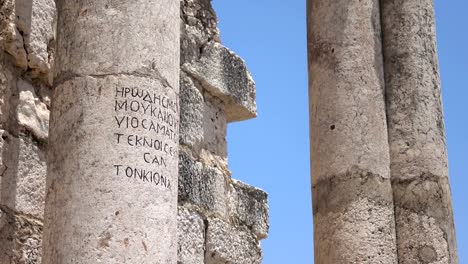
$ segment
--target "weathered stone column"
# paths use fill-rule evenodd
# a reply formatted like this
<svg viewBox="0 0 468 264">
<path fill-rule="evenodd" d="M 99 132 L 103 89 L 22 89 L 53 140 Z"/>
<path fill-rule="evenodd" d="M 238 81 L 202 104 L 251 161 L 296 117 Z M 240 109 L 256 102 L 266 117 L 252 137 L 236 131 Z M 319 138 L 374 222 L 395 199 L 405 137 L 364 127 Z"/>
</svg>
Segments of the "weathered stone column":
<svg viewBox="0 0 468 264">
<path fill-rule="evenodd" d="M 399 263 L 458 263 L 456 251 L 456 243 L 450 189 L 449 184 L 445 135 L 441 99 L 441 92 L 437 56 L 433 0 L 382 0 L 382 12 L 387 100 L 387 114 L 388 118 L 392 182 L 394 195 Z"/>
<path fill-rule="evenodd" d="M 397 263 L 395 240 L 394 218 L 389 166 L 389 154 L 385 110 L 383 66 L 381 49 L 379 5 L 379 0 L 352 1 L 348 0 L 308 0 L 308 21 L 309 77 L 312 178 L 315 246 L 315 263 L 321 264 L 340 263 Z"/>
<path fill-rule="evenodd" d="M 44 233 L 44 251 L 43 262 L 50 264 L 73 263 L 176 263 L 177 253 L 176 229 L 177 223 L 177 198 L 179 105 L 178 101 L 180 18 L 179 0 L 159 0 L 71 1 L 59 0 L 57 4 L 58 12 L 57 62 L 55 77 L 55 88 L 51 112 L 46 205 Z"/>
</svg>

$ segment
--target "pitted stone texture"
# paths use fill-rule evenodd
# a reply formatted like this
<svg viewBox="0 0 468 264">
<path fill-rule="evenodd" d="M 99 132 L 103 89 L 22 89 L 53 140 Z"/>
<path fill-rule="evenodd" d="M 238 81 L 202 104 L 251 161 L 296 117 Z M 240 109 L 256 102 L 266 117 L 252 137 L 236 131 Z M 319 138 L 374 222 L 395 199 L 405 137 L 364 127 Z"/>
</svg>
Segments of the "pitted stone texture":
<svg viewBox="0 0 468 264">
<path fill-rule="evenodd" d="M 17 212 L 24 214 L 32 215 L 39 218 L 43 217 L 45 193 L 46 169 L 46 160 L 44 146 L 40 145 L 30 138 L 21 136 L 18 138 L 10 134 L 5 131 L 1 130 L 0 146 L 2 151 L 0 173 L 1 184 L 0 203 Z"/>
<path fill-rule="evenodd" d="M 17 88 L 19 93 L 19 101 L 17 109 L 17 116 L 18 124 L 22 127 L 28 132 L 38 139 L 42 141 L 47 141 L 48 136 L 49 124 L 49 111 L 47 107 L 40 99 L 36 94 L 33 86 L 29 83 L 23 80 L 19 80 L 17 84 Z"/>
<path fill-rule="evenodd" d="M 184 151 L 180 151 L 179 156 L 179 189 L 178 193 L 179 199 L 179 204 L 189 203 L 196 206 L 207 215 L 215 214 L 222 217 L 226 215 L 227 211 L 227 183 L 225 177 L 219 169 L 205 165 L 200 162 L 195 161 L 189 154 Z"/>
<path fill-rule="evenodd" d="M 181 93 L 180 97 L 181 111 L 180 143 L 191 148 L 194 153 L 198 156 L 202 148 L 203 149 L 216 156 L 227 158 L 227 147 L 226 138 L 227 122 L 224 108 L 224 104 L 221 100 L 206 93 L 202 94 L 202 89 L 197 82 L 183 72 L 181 72 Z"/>
<path fill-rule="evenodd" d="M 237 225 L 244 225 L 250 228 L 256 236 L 258 240 L 264 239 L 267 237 L 269 228 L 269 210 L 267 198 L 268 196 L 266 192 L 236 180 L 233 180 L 230 187 L 229 201 L 230 213 L 233 220 Z"/>
<path fill-rule="evenodd" d="M 48 73 L 51 69 L 51 44 L 54 39 L 54 28 L 56 9 L 54 0 L 34 0 L 30 1 L 20 0 L 16 0 L 16 6 L 17 26 L 23 37 L 28 59 L 28 67 L 39 73 Z"/>
<path fill-rule="evenodd" d="M 177 264 L 204 264 L 205 242 L 205 226 L 204 221 L 199 214 L 183 207 L 179 206 L 178 213 L 178 257 Z"/>
<path fill-rule="evenodd" d="M 226 138 L 227 126 L 227 122 L 226 111 L 223 102 L 215 97 L 210 96 L 208 93 L 205 93 L 205 102 L 203 119 L 204 139 L 204 143 L 203 145 L 206 150 L 212 154 L 223 158 L 227 158 L 227 143 Z"/>
<path fill-rule="evenodd" d="M 323 179 L 313 187 L 314 232 L 315 246 L 315 263 L 359 263 L 368 264 L 381 263 L 394 264 L 398 263 L 396 254 L 395 239 L 395 227 L 393 201 L 390 180 L 355 168 L 345 174 Z"/>
<path fill-rule="evenodd" d="M 308 12 L 309 81 L 312 179 L 313 190 L 315 258 L 315 263 L 366 263 L 393 264 L 398 263 L 396 249 L 394 215 L 392 192 L 390 180 L 390 164 L 386 122 L 379 0 L 347 1 L 309 0 Z"/>
<path fill-rule="evenodd" d="M 116 263 L 175 263 L 177 256 L 177 189 L 178 167 L 178 128 L 177 121 L 179 113 L 177 105 L 178 97 L 173 89 L 152 78 L 123 75 L 111 75 L 103 77 L 78 77 L 65 82 L 54 89 L 54 98 L 50 126 L 47 189 L 47 201 L 44 220 L 44 263 L 87 263 L 91 262 Z M 177 119 L 174 123 L 169 123 L 169 119 L 157 118 L 148 112 L 144 113 L 142 108 L 137 112 L 124 107 L 119 109 L 115 102 L 128 100 L 147 104 L 155 96 L 161 100 L 154 100 L 151 105 Z M 153 147 L 136 142 L 135 136 L 146 137 L 147 141 L 156 139 L 162 142 L 162 147 L 157 143 L 153 143 Z M 164 165 L 149 162 L 144 153 L 149 153 L 150 157 L 165 157 Z M 161 130 L 151 129 L 151 122 L 158 124 L 173 132 L 167 134 Z M 139 92 L 124 93 L 124 87 L 137 87 Z M 139 126 L 134 122 L 126 123 L 125 115 L 137 119 Z M 122 134 L 119 141 L 116 133 Z M 116 166 L 121 166 L 118 172 Z M 143 118 L 146 123 L 142 125 Z"/>
<path fill-rule="evenodd" d="M 42 223 L 38 220 L 22 215 L 15 214 L 10 210 L 4 208 L 0 208 L 0 263 L 11 264 L 41 264 L 41 253 L 42 231 Z"/>
<path fill-rule="evenodd" d="M 180 143 L 188 146 L 197 153 L 199 152 L 202 147 L 204 140 L 204 128 L 203 126 L 205 106 L 204 99 L 201 90 L 194 80 L 181 71 L 180 88 Z"/>
<path fill-rule="evenodd" d="M 211 0 L 181 0 L 181 12 L 182 16 L 181 23 L 181 64 L 186 63 L 190 63 L 197 60 L 200 56 L 200 49 L 207 43 L 213 40 L 219 42 L 219 31 L 217 27 L 217 18 L 211 4 Z"/>
<path fill-rule="evenodd" d="M 255 84 L 250 73 L 247 68 L 244 61 L 238 56 L 221 44 L 213 41 L 202 47 L 202 51 L 199 60 L 189 63 L 183 64 L 182 68 L 195 78 L 200 81 L 204 88 L 213 95 L 221 99 L 225 104 L 227 119 L 229 122 L 245 120 L 256 117 L 255 88 Z"/>
<path fill-rule="evenodd" d="M 228 264 L 237 263 L 260 264 L 262 259 L 262 253 L 259 242 L 255 238 L 247 229 L 233 227 L 227 223 L 215 218 L 210 218 L 208 221 L 208 226 L 206 236 L 206 247 L 205 264 Z"/>
<path fill-rule="evenodd" d="M 440 177 L 433 175 L 423 175 L 423 177 L 410 180 L 393 180 L 393 190 L 395 202 L 396 225 L 397 229 L 399 262 L 404 264 L 417 263 L 434 263 L 438 264 L 446 263 L 450 264 L 454 263 L 458 263 L 456 252 L 455 236 L 453 224 L 450 216 L 453 215 L 449 185 L 447 177 Z"/>
<path fill-rule="evenodd" d="M 128 1 L 124 0 L 110 1 L 85 1 L 73 2 L 62 0 L 56 2 L 59 16 L 57 48 L 57 54 L 64 54 L 56 58 L 56 78 L 59 83 L 74 76 L 120 74 L 131 74 L 151 76 L 161 80 L 178 92 L 179 84 L 179 71 L 174 71 L 174 65 L 179 65 L 180 14 L 179 0 L 160 0 L 156 6 L 154 1 L 148 0 Z M 157 10 L 163 7 L 164 10 Z"/>
<path fill-rule="evenodd" d="M 385 110 L 384 83 L 379 10 L 379 0 L 352 1 L 344 0 L 333 1 L 321 0 L 310 1 L 308 14 L 309 40 L 310 111 L 311 123 L 312 168 L 313 182 L 325 177 L 332 177 L 346 172 L 353 166 L 364 168 L 374 174 L 389 178 L 389 154 Z"/>
<path fill-rule="evenodd" d="M 0 9 L 0 42 L 1 48 L 13 56 L 15 64 L 19 67 L 23 69 L 27 69 L 28 63 L 27 55 L 24 42 L 23 37 L 17 27 L 16 22 L 15 0 L 6 0 L 1 2 Z"/>
<path fill-rule="evenodd" d="M 435 25 L 434 20 L 433 1 L 401 0 L 385 0 L 382 7 L 384 11 L 383 20 L 387 105 L 389 132 L 389 138 L 392 156 L 392 174 L 401 179 L 407 179 L 419 176 L 423 173 L 429 172 L 442 177 L 448 177 L 446 144 L 441 95 L 441 88 L 437 55 Z"/>
<path fill-rule="evenodd" d="M 399 257 L 399 263 L 410 263 L 433 264 L 445 264 L 458 263 L 447 256 L 447 251 L 449 250 L 447 240 L 443 237 L 447 234 L 440 227 L 440 223 L 435 219 L 425 215 L 421 215 L 405 209 L 397 208 L 396 212 L 397 230 L 397 237 L 403 237 L 398 244 L 398 250 L 402 252 Z"/>
<path fill-rule="evenodd" d="M 12 105 L 15 105 L 16 102 L 13 102 L 12 98 L 12 94 L 16 91 L 16 87 L 17 79 L 14 72 L 13 67 L 4 57 L 5 53 L 0 51 L 0 129 L 7 129 L 10 125 L 9 123 L 11 115 L 11 111 L 14 111 Z"/>
<path fill-rule="evenodd" d="M 0 42 L 2 42 L 3 49 L 13 56 L 15 64 L 23 70 L 28 70 L 33 77 L 39 77 L 44 76 L 45 82 L 51 86 L 51 70 L 53 62 L 53 49 L 55 14 L 55 0 L 34 0 L 30 1 L 20 0 L 15 1 L 7 0 L 2 5 L 3 23 L 0 27 L 1 33 L 1 37 Z"/>
<path fill-rule="evenodd" d="M 403 0 L 382 0 L 382 14 L 385 63 L 386 91 L 392 179 L 397 217 L 397 243 L 400 263 L 458 263 L 456 239 L 448 174 L 447 153 L 441 94 L 441 87 L 437 54 L 434 10 L 433 1 Z"/>
</svg>

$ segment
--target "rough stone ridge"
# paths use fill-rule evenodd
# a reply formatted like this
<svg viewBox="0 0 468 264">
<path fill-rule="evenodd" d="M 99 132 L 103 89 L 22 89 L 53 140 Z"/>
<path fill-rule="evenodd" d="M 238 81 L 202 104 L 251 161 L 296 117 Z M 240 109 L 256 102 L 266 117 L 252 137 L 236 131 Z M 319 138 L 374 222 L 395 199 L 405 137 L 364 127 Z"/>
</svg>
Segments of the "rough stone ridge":
<svg viewBox="0 0 468 264">
<path fill-rule="evenodd" d="M 0 263 L 41 264 L 42 227 L 42 221 L 28 216 L 16 213 L 9 209 L 0 207 L 0 230 L 1 234 L 0 239 Z"/>
<path fill-rule="evenodd" d="M 5 0 L 0 3 L 0 152 L 0 263 L 24 263 L 37 264 L 41 263 L 42 223 L 44 208 L 46 161 L 50 99 L 50 86 L 52 82 L 51 70 L 53 66 L 54 56 L 54 38 L 55 4 L 54 0 L 44 0 L 22 1 Z"/>
<path fill-rule="evenodd" d="M 50 86 L 52 82 L 51 68 L 53 64 L 54 56 L 54 29 L 56 8 L 54 0 L 43 0 L 21 1 L 5 0 L 0 7 L 2 16 L 0 39 L 0 43 L 4 50 L 13 57 L 13 63 L 21 69 L 27 71 L 30 76 L 40 78 Z"/>
<path fill-rule="evenodd" d="M 208 224 L 206 236 L 206 257 L 205 264 L 217 264 L 240 263 L 258 264 L 261 263 L 262 254 L 259 242 L 255 238 L 250 231 L 246 230 L 243 228 L 237 228 L 227 223 L 217 219 L 208 219 Z"/>
<path fill-rule="evenodd" d="M 191 264 L 204 264 L 205 255 L 205 224 L 203 218 L 197 213 L 189 209 L 179 206 L 178 215 L 178 263 Z"/>
<path fill-rule="evenodd" d="M 31 215 L 39 219 L 43 219 L 45 189 L 46 159 L 44 150 L 45 146 L 37 143 L 35 140 L 25 136 L 16 137 L 3 130 L 0 130 L 0 148 L 3 154 L 0 158 L 1 164 L 1 192 L 0 201 L 2 205 L 10 209 L 23 214 Z"/>
<path fill-rule="evenodd" d="M 43 102 L 40 99 L 36 94 L 34 88 L 30 83 L 23 80 L 18 80 L 17 86 L 19 94 L 19 100 L 17 108 L 18 115 L 17 117 L 19 126 L 33 135 L 37 139 L 43 142 L 47 141 L 49 129 L 49 110 L 47 105 Z"/>
<path fill-rule="evenodd" d="M 227 153 L 226 132 L 228 122 L 243 120 L 254 117 L 256 113 L 255 96 L 255 85 L 247 69 L 244 61 L 220 43 L 216 16 L 211 6 L 211 0 L 183 0 L 181 4 L 182 11 L 181 64 L 180 83 L 181 117 L 179 169 L 179 205 L 184 208 L 179 210 L 179 229 L 186 231 L 179 240 L 179 264 L 204 263 L 208 264 L 235 263 L 260 263 L 262 258 L 259 240 L 267 238 L 268 228 L 268 213 L 267 196 L 265 192 L 232 179 L 227 162 Z M 203 260 L 200 261 L 200 245 L 199 218 L 204 220 Z M 190 222 L 195 227 L 187 226 Z M 186 238 L 193 238 L 190 243 Z"/>
<path fill-rule="evenodd" d="M 205 109 L 204 99 L 200 85 L 189 77 L 183 72 L 181 72 L 180 89 L 180 143 L 189 147 L 198 154 L 202 148 L 204 137 L 204 131 L 203 127 L 204 117 L 204 107 Z"/>
<path fill-rule="evenodd" d="M 232 180 L 230 188 L 230 199 L 228 203 L 230 207 L 232 220 L 237 224 L 247 226 L 256 236 L 258 240 L 264 239 L 268 236 L 269 224 L 269 209 L 267 201 L 268 196 L 267 193 L 259 189 L 236 180 Z"/>
<path fill-rule="evenodd" d="M 188 203 L 199 208 L 205 215 L 217 214 L 218 216 L 225 217 L 227 209 L 227 181 L 222 173 L 219 169 L 204 165 L 203 163 L 194 160 L 185 152 L 181 150 L 179 158 L 179 204 L 183 204 Z"/>
<path fill-rule="evenodd" d="M 238 56 L 227 48 L 216 42 L 212 41 L 203 46 L 199 60 L 193 63 L 183 65 L 183 69 L 189 73 L 195 78 L 200 81 L 209 92 L 223 100 L 226 105 L 226 111 L 228 122 L 239 121 L 252 118 L 256 116 L 255 92 L 255 84 L 249 71 L 248 71 L 244 61 Z"/>
</svg>

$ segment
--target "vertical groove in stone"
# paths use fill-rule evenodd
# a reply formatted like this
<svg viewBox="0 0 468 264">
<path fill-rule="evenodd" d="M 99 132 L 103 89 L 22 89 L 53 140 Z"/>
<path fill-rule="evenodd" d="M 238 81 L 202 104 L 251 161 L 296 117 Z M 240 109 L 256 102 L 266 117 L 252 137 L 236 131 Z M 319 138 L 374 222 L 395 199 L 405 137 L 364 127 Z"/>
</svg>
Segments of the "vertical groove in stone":
<svg viewBox="0 0 468 264">
<path fill-rule="evenodd" d="M 387 112 L 391 161 L 391 173 L 395 207 L 399 263 L 457 263 L 456 242 L 450 189 L 449 184 L 444 122 L 443 118 L 438 60 L 437 55 L 433 0 L 382 0 L 382 21 L 387 103 Z"/>
<path fill-rule="evenodd" d="M 308 23 L 309 77 L 311 148 L 315 254 L 315 263 L 321 264 L 336 263 L 397 263 L 393 203 L 390 179 L 389 162 L 389 154 L 385 110 L 383 67 L 381 45 L 380 9 L 378 0 L 364 0 L 360 1 L 340 0 L 335 1 L 321 0 L 308 0 Z"/>
<path fill-rule="evenodd" d="M 162 0 L 157 2 L 148 0 L 82 1 L 69 1 L 61 0 L 57 2 L 58 11 L 57 58 L 55 72 L 56 81 L 51 111 L 46 202 L 44 230 L 44 263 L 52 264 L 69 263 L 145 263 L 175 264 L 177 260 L 177 192 L 178 164 L 180 15 L 179 0 Z"/>
</svg>

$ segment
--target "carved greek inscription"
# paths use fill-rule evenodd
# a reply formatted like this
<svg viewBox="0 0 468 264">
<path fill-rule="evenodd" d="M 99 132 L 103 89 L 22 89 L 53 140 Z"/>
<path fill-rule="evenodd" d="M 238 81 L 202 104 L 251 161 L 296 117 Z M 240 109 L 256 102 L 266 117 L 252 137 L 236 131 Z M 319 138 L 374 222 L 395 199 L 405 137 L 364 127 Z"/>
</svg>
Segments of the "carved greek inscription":
<svg viewBox="0 0 468 264">
<path fill-rule="evenodd" d="M 178 102 L 164 95 L 157 94 L 147 89 L 136 87 L 119 87 L 115 89 L 114 116 L 115 130 L 113 134 L 114 143 L 122 147 L 136 149 L 142 161 L 139 166 L 128 164 L 114 164 L 114 175 L 120 177 L 142 182 L 169 189 L 171 189 L 171 179 L 166 174 L 168 167 L 168 162 L 176 156 L 176 147 L 178 143 Z"/>
</svg>

